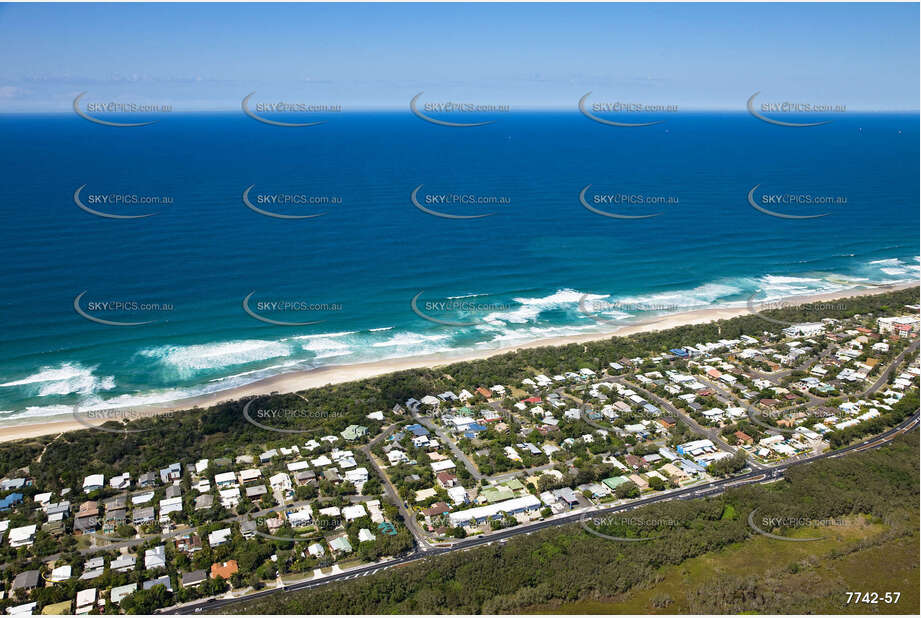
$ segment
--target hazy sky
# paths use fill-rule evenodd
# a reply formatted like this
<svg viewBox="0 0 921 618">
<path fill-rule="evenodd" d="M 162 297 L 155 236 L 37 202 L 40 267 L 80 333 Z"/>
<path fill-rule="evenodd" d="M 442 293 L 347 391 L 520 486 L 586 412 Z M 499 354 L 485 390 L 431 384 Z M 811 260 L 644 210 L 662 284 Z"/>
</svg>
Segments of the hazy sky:
<svg viewBox="0 0 921 618">
<path fill-rule="evenodd" d="M 343 105 L 343 109 L 406 108 L 410 98 L 423 89 L 427 99 L 501 104 L 519 108 L 551 107 L 569 109 L 589 90 L 597 100 L 679 105 L 680 109 L 744 109 L 746 99 L 759 89 L 767 100 L 827 103 L 854 109 L 919 109 L 919 4 L 463 4 L 301 4 L 64 4 L 0 5 L 0 111 L 69 111 L 74 97 L 85 90 L 91 100 L 170 104 L 177 110 L 238 109 L 243 96 L 257 90 L 260 99 Z"/>
</svg>

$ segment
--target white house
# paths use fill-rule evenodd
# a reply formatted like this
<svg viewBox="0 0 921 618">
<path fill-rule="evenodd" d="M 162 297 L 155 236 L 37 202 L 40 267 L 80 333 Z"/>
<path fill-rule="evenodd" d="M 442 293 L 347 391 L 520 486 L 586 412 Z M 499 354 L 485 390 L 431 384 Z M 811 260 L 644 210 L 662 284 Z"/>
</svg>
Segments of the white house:
<svg viewBox="0 0 921 618">
<path fill-rule="evenodd" d="M 376 536 L 370 532 L 370 530 L 366 528 L 360 528 L 358 536 L 359 542 L 363 542 L 374 541 L 376 538 Z"/>
<path fill-rule="evenodd" d="M 110 600 L 113 604 L 117 604 L 125 597 L 137 591 L 137 583 L 134 583 L 128 584 L 122 586 L 114 587 L 110 590 L 109 596 Z"/>
<path fill-rule="evenodd" d="M 283 472 L 280 472 L 270 477 L 269 481 L 270 485 L 274 491 L 288 491 L 292 490 L 292 483 L 289 475 Z"/>
<path fill-rule="evenodd" d="M 344 477 L 346 481 L 350 482 L 357 487 L 362 485 L 368 481 L 369 475 L 368 471 L 365 467 L 361 467 L 345 472 Z"/>
<path fill-rule="evenodd" d="M 170 521 L 169 514 L 175 512 L 182 512 L 183 508 L 183 500 L 181 496 L 172 498 L 160 500 L 160 521 L 163 522 Z"/>
<path fill-rule="evenodd" d="M 31 546 L 33 544 L 37 526 L 34 524 L 31 525 L 10 529 L 9 534 L 9 543 L 11 547 Z"/>
<path fill-rule="evenodd" d="M 307 461 L 299 461 L 288 463 L 287 466 L 288 471 L 293 473 L 301 471 L 308 470 L 310 466 Z"/>
<path fill-rule="evenodd" d="M 214 482 L 217 488 L 220 489 L 236 486 L 237 484 L 237 480 L 236 475 L 232 472 L 217 473 L 214 478 Z"/>
<path fill-rule="evenodd" d="M 307 505 L 298 510 L 288 514 L 287 518 L 292 527 L 300 527 L 308 525 L 313 521 L 313 513 L 312 508 L 308 505 Z"/>
<path fill-rule="evenodd" d="M 125 472 L 120 475 L 115 476 L 110 479 L 109 483 L 111 488 L 121 490 L 130 488 L 131 480 L 130 472 Z"/>
<path fill-rule="evenodd" d="M 232 535 L 232 531 L 231 528 L 225 528 L 211 532 L 208 537 L 209 545 L 213 548 L 222 545 L 228 541 Z"/>
<path fill-rule="evenodd" d="M 219 490 L 219 495 L 222 506 L 228 509 L 234 509 L 239 505 L 240 497 L 240 492 L 238 487 Z"/>
<path fill-rule="evenodd" d="M 405 452 L 398 449 L 393 449 L 387 453 L 387 457 L 391 465 L 397 465 L 403 462 L 409 461 Z"/>
<path fill-rule="evenodd" d="M 541 507 L 541 501 L 531 494 L 524 496 L 452 513 L 448 515 L 451 525 L 455 527 L 469 525 L 475 523 L 481 523 L 498 516 L 503 512 L 513 516 L 520 513 L 536 510 Z"/>
<path fill-rule="evenodd" d="M 354 505 L 350 505 L 342 508 L 342 515 L 346 521 L 351 521 L 367 515 L 367 512 L 363 504 L 356 504 Z"/>
<path fill-rule="evenodd" d="M 782 332 L 789 337 L 810 337 L 818 335 L 824 332 L 825 328 L 825 324 L 818 322 L 820 323 L 801 323 L 792 325 L 782 330 Z"/>
<path fill-rule="evenodd" d="M 87 614 L 93 609 L 97 599 L 97 588 L 90 588 L 77 592 L 76 601 L 76 614 Z"/>
<path fill-rule="evenodd" d="M 166 568 L 166 550 L 165 545 L 160 545 L 145 551 L 145 569 L 152 570 L 150 569 Z"/>
<path fill-rule="evenodd" d="M 312 543 L 307 549 L 309 554 L 315 558 L 320 558 L 325 554 L 325 550 L 324 546 L 317 543 Z"/>
<path fill-rule="evenodd" d="M 456 467 L 455 463 L 449 459 L 444 459 L 446 460 L 432 462 L 430 465 L 432 469 L 435 474 L 442 471 L 455 469 Z"/>
<path fill-rule="evenodd" d="M 86 477 L 82 486 L 85 493 L 89 493 L 103 488 L 105 484 L 105 478 L 103 474 L 94 474 Z"/>
<path fill-rule="evenodd" d="M 448 495 L 454 505 L 459 505 L 468 502 L 467 490 L 463 487 L 458 485 L 447 489 Z"/>
</svg>

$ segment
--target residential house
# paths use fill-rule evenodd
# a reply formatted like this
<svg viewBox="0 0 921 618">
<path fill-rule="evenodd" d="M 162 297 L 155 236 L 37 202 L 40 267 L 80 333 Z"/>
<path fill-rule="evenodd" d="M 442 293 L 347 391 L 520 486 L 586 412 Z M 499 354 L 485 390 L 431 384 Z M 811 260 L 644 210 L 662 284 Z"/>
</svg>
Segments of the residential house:
<svg viewBox="0 0 921 618">
<path fill-rule="evenodd" d="M 228 527 L 223 529 L 217 530 L 210 533 L 208 537 L 209 545 L 213 548 L 224 544 L 232 537 L 232 529 Z"/>
<path fill-rule="evenodd" d="M 733 434 L 739 444 L 752 445 L 754 441 L 750 436 L 745 433 L 741 431 L 737 431 Z"/>
<path fill-rule="evenodd" d="M 116 560 L 113 560 L 110 564 L 110 569 L 117 572 L 127 572 L 135 570 L 136 560 L 136 556 L 129 554 L 119 556 Z"/>
<path fill-rule="evenodd" d="M 352 552 L 353 548 L 349 542 L 347 536 L 344 535 L 333 539 L 329 543 L 331 548 L 334 552 L 343 554 Z"/>
<path fill-rule="evenodd" d="M 110 590 L 109 595 L 110 602 L 117 605 L 125 597 L 137 591 L 137 583 L 132 583 L 121 586 L 114 587 Z"/>
<path fill-rule="evenodd" d="M 166 568 L 166 549 L 165 545 L 160 545 L 145 551 L 144 561 L 145 565 L 145 569 L 149 570 L 161 568 Z"/>
<path fill-rule="evenodd" d="M 345 439 L 349 441 L 357 440 L 365 436 L 368 430 L 367 427 L 352 424 L 348 426 L 346 429 L 342 431 L 340 435 Z"/>
<path fill-rule="evenodd" d="M 208 575 L 206 571 L 202 569 L 190 572 L 181 574 L 181 585 L 185 588 L 191 588 L 198 587 L 208 579 Z"/>
<path fill-rule="evenodd" d="M 210 575 L 212 579 L 220 577 L 226 580 L 239 571 L 239 568 L 236 560 L 230 560 L 220 563 L 212 563 L 211 568 Z"/>
<path fill-rule="evenodd" d="M 11 591 L 15 592 L 19 590 L 23 590 L 29 592 L 37 588 L 40 581 L 40 572 L 37 570 L 30 570 L 18 574 L 14 579 L 11 586 Z"/>
<path fill-rule="evenodd" d="M 90 493 L 102 489 L 105 485 L 105 478 L 103 474 L 93 474 L 86 477 L 82 486 L 84 493 Z"/>
<path fill-rule="evenodd" d="M 133 510 L 132 517 L 132 521 L 135 526 L 142 526 L 153 522 L 155 518 L 155 509 L 152 507 L 140 507 Z"/>
</svg>

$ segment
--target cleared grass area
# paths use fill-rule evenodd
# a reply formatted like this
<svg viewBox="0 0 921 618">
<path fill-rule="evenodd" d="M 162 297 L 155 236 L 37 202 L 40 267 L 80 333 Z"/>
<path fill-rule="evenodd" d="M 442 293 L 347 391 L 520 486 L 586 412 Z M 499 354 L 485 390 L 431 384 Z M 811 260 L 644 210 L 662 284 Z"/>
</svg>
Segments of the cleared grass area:
<svg viewBox="0 0 921 618">
<path fill-rule="evenodd" d="M 917 532 L 899 535 L 890 526 L 861 517 L 850 517 L 843 526 L 821 528 L 818 533 L 822 540 L 810 542 L 786 542 L 759 536 L 686 561 L 680 565 L 662 567 L 651 585 L 609 598 L 535 607 L 526 613 L 595 614 L 801 613 L 850 614 L 917 614 L 919 610 L 919 538 Z M 902 592 L 897 605 L 846 604 L 849 592 Z M 817 536 L 817 529 L 807 529 L 785 535 L 804 538 Z"/>
</svg>

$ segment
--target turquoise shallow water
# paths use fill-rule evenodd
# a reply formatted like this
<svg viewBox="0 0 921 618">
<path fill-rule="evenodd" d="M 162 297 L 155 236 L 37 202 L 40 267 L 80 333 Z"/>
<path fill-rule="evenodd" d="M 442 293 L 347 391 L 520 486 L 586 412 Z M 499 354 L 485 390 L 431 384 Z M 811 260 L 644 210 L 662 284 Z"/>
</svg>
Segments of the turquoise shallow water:
<svg viewBox="0 0 921 618">
<path fill-rule="evenodd" d="M 657 313 L 743 303 L 751 294 L 767 299 L 919 277 L 918 115 L 848 115 L 820 128 L 792 129 L 773 126 L 743 114 L 672 114 L 661 126 L 627 129 L 606 127 L 575 113 L 511 113 L 489 126 L 455 129 L 426 124 L 408 113 L 342 114 L 324 125 L 298 130 L 266 126 L 240 115 L 175 115 L 147 128 L 103 128 L 73 116 L 0 116 L 5 197 L 2 203 L 5 268 L 0 272 L 3 354 L 0 358 L 0 422 L 34 421 L 82 408 L 158 402 L 237 386 L 269 375 L 302 369 L 450 350 L 499 347 L 524 340 L 609 329 Z M 101 201 L 105 195 L 168 196 L 170 204 L 114 204 Z M 750 206 L 746 195 L 756 185 L 755 203 L 786 214 L 830 214 L 806 221 L 771 217 Z M 138 219 L 106 219 L 81 210 L 73 200 L 79 186 L 81 203 L 104 214 L 158 214 Z M 834 197 L 829 205 L 782 204 L 770 196 Z M 241 194 L 250 186 L 250 204 L 263 211 L 285 215 L 324 214 L 310 219 L 284 219 L 262 215 L 244 205 Z M 585 186 L 587 204 L 609 214 L 661 214 L 647 219 L 610 218 L 590 211 L 578 199 Z M 424 212 L 410 200 L 418 186 L 418 205 L 443 214 L 491 216 L 450 220 Z M 85 292 L 76 305 L 91 318 L 120 322 L 151 322 L 128 327 L 102 324 L 75 312 L 75 297 Z M 248 307 L 257 315 L 285 325 L 262 321 L 243 310 L 243 299 L 252 293 Z M 323 196 L 325 204 L 305 204 L 303 199 Z M 287 204 L 272 203 L 272 196 L 290 196 Z"/>
</svg>

